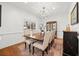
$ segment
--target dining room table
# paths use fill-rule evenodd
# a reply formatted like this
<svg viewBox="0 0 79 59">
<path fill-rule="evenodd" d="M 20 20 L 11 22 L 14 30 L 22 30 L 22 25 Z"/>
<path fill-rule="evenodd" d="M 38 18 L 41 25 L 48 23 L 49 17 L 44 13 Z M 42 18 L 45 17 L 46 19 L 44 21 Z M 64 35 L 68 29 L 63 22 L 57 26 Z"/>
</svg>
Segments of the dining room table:
<svg viewBox="0 0 79 59">
<path fill-rule="evenodd" d="M 23 36 L 30 39 L 33 39 L 39 41 L 43 41 L 44 39 L 44 34 L 40 33 L 36 33 L 30 34 L 30 33 L 26 35 Z"/>
</svg>

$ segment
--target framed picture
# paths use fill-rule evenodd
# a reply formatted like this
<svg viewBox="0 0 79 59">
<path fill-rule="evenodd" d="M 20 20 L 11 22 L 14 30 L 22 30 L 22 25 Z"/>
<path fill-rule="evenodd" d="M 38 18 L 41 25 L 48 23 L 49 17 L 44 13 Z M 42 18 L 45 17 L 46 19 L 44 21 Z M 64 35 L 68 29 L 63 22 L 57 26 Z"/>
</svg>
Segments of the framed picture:
<svg viewBox="0 0 79 59">
<path fill-rule="evenodd" d="M 31 29 L 35 29 L 36 28 L 36 24 L 33 22 L 31 22 Z"/>
<path fill-rule="evenodd" d="M 77 24 L 78 22 L 78 4 L 77 2 L 73 9 L 71 13 L 71 25 Z"/>
</svg>

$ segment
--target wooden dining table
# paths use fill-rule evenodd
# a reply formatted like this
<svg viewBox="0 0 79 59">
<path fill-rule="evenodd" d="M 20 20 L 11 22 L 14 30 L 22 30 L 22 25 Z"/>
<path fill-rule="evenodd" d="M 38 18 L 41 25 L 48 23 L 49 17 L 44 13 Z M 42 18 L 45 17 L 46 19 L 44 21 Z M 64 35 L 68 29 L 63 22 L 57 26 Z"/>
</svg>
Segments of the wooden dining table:
<svg viewBox="0 0 79 59">
<path fill-rule="evenodd" d="M 24 37 L 31 39 L 42 41 L 44 40 L 44 34 L 40 33 L 35 33 L 31 35 L 31 34 L 24 35 Z"/>
</svg>

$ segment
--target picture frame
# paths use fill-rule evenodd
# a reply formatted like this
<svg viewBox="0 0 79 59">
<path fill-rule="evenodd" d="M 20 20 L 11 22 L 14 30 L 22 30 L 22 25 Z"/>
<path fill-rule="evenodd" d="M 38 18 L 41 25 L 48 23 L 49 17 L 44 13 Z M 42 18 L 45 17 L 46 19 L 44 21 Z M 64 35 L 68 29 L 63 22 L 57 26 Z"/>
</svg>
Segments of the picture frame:
<svg viewBox="0 0 79 59">
<path fill-rule="evenodd" d="M 77 24 L 78 22 L 78 2 L 77 2 L 74 7 L 71 13 L 71 25 Z"/>
</svg>

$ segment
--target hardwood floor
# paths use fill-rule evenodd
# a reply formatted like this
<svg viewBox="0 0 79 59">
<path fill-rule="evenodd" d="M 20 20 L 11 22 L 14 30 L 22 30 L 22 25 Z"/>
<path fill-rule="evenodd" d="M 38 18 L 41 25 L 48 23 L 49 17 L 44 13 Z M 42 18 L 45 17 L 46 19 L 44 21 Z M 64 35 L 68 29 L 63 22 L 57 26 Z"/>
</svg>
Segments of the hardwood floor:
<svg viewBox="0 0 79 59">
<path fill-rule="evenodd" d="M 29 53 L 28 46 L 27 47 L 25 50 L 25 44 L 23 43 L 19 43 L 21 44 L 17 44 L 3 49 L 0 49 L 0 56 L 42 56 L 41 55 L 42 52 L 40 50 L 36 49 L 35 48 L 35 52 L 34 55 L 31 54 L 33 53 Z M 55 39 L 54 43 L 50 50 L 49 50 L 47 55 L 45 52 L 45 56 L 62 56 L 63 50 L 63 39 Z"/>
</svg>

